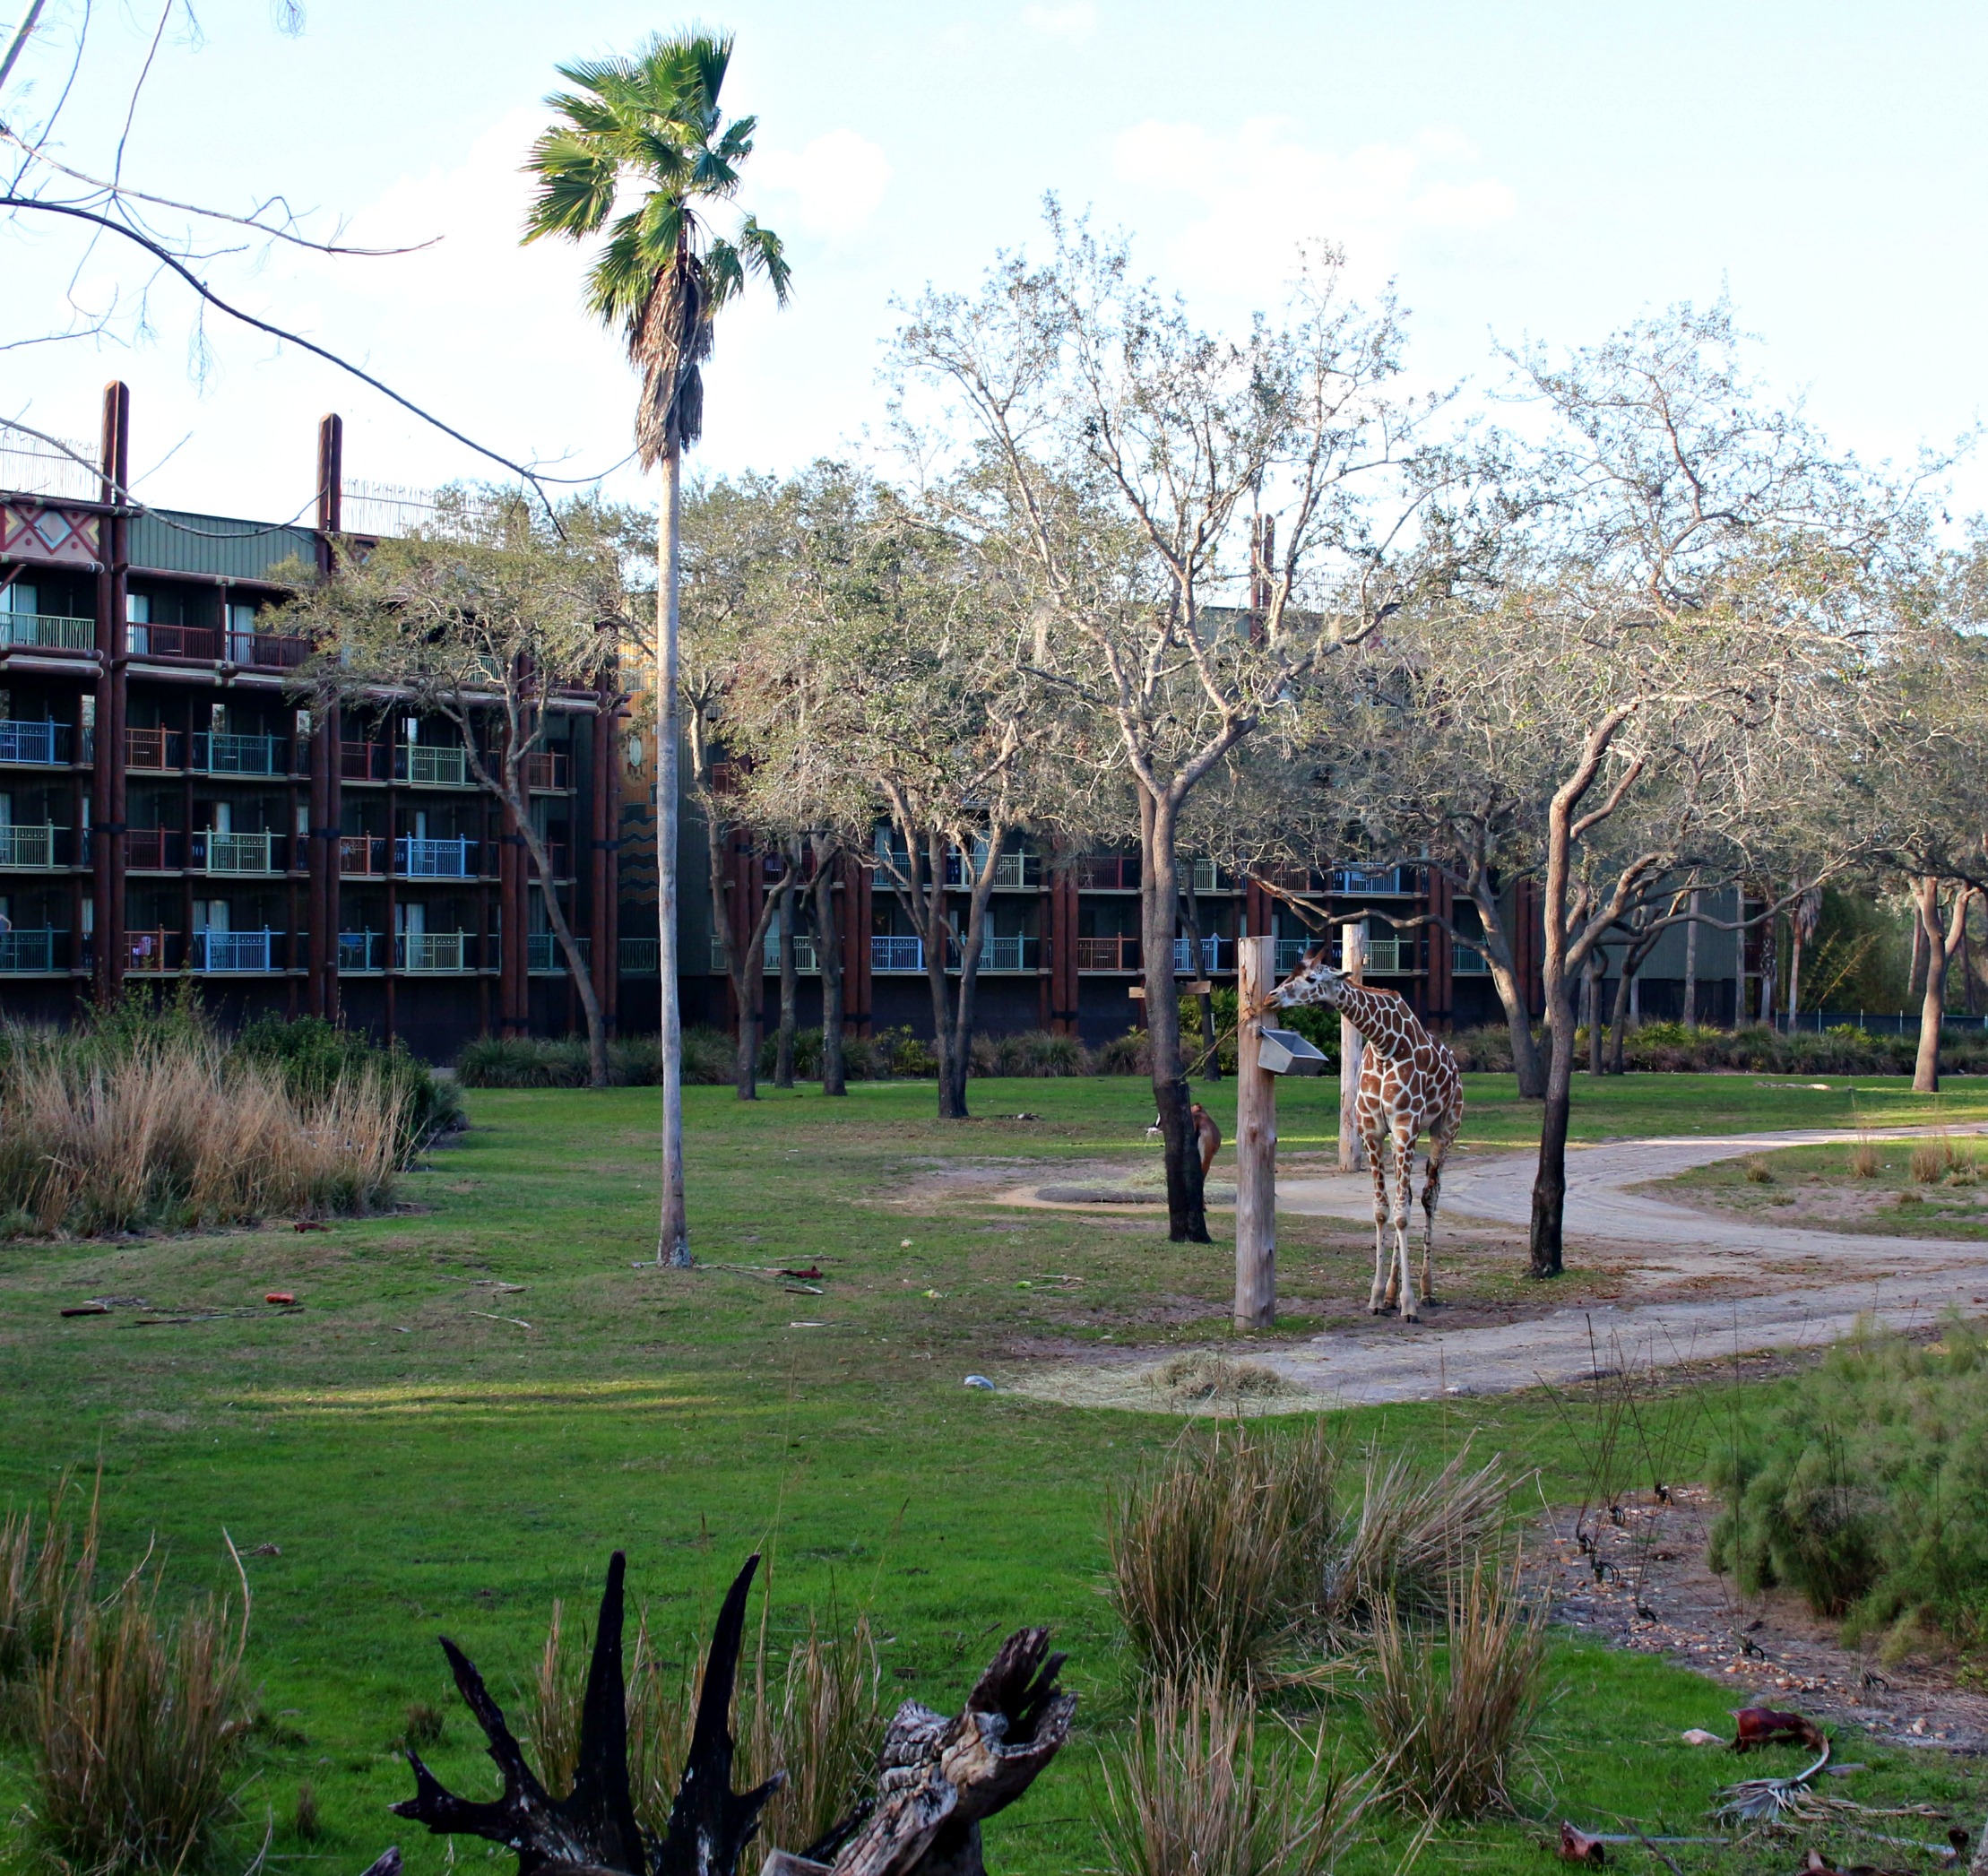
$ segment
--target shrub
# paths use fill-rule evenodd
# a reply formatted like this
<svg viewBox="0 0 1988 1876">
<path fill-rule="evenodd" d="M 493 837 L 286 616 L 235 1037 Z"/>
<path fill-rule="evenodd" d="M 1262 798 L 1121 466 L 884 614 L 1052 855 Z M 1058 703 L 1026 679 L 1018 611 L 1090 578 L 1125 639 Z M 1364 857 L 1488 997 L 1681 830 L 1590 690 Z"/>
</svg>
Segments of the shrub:
<svg viewBox="0 0 1988 1876">
<path fill-rule="evenodd" d="M 371 1076 L 393 1093 L 401 1104 L 404 1157 L 434 1137 L 461 1128 L 463 1119 L 459 1090 L 397 1042 L 384 1050 L 357 1033 L 314 1016 L 290 1021 L 266 1015 L 246 1024 L 235 1038 L 229 1052 L 235 1059 L 274 1065 L 293 1096 L 313 1101 L 327 1100 L 341 1083 L 352 1084 Z"/>
<path fill-rule="evenodd" d="M 15 1232 L 91 1234 L 249 1222 L 272 1213 L 350 1215 L 374 1210 L 387 1200 L 411 1139 L 404 1094 L 389 1075 L 367 1066 L 325 1083 L 262 1059 L 229 1054 L 212 1034 L 166 1033 L 133 1045 L 107 1047 L 98 1033 L 13 1041 L 0 1068 L 0 1215 Z"/>
<path fill-rule="evenodd" d="M 1120 1035 L 1110 1038 L 1093 1051 L 1091 1059 L 1092 1072 L 1097 1075 L 1148 1076 L 1151 1071 L 1151 1058 L 1146 1032 L 1133 1026 Z"/>
<path fill-rule="evenodd" d="M 1287 1435 L 1234 1427 L 1186 1436 L 1160 1458 L 1147 1463 L 1107 1502 L 1106 1530 L 1110 1595 L 1135 1652 L 1150 1675 L 1183 1681 L 1199 1675 L 1224 1686 L 1249 1686 L 1264 1670 L 1273 1649 L 1291 1633 L 1309 1602 L 1332 1523 L 1338 1451 L 1317 1428 Z"/>
<path fill-rule="evenodd" d="M 225 1603 L 197 1602 L 169 1621 L 156 1612 L 156 1587 L 135 1573 L 107 1605 L 80 1598 L 66 1611 L 40 1677 L 32 1739 L 36 1827 L 57 1857 L 99 1876 L 142 1871 L 175 1872 L 201 1861 L 217 1828 L 234 1811 L 234 1778 L 250 1724 L 242 1666 L 246 1629 Z"/>
<path fill-rule="evenodd" d="M 1772 1184 L 1776 1182 L 1772 1168 L 1764 1156 L 1751 1155 L 1744 1163 L 1745 1177 L 1749 1182 L 1759 1184 Z"/>
<path fill-rule="evenodd" d="M 1085 1068 L 1085 1051 L 1076 1038 L 1038 1030 L 1000 1036 L 976 1035 L 972 1046 L 972 1074 L 982 1076 L 1051 1077 L 1083 1074 Z"/>
<path fill-rule="evenodd" d="M 1938 1629 L 1967 1647 L 1988 1642 L 1988 1347 L 1958 1319 L 1946 1326 L 1940 1344 L 1920 1349 L 1897 1336 L 1868 1330 L 1832 1349 L 1818 1370 L 1785 1394 L 1717 1463 L 1713 1474 L 1725 1502 L 1710 1536 L 1713 1569 L 1733 1573 L 1746 1594 L 1780 1584 L 1802 1595 L 1818 1614 L 1841 1618 L 1850 1638 L 1897 1623 L 1901 1636 L 1918 1627 Z"/>
<path fill-rule="evenodd" d="M 1357 1795 L 1326 1771 L 1316 1750 L 1304 1770 L 1258 1746 L 1256 1704 L 1251 1697 L 1201 1677 L 1181 1685 L 1164 1681 L 1147 1691 L 1122 1758 L 1105 1770 L 1101 1816 L 1109 1868 L 1117 1876 L 1315 1876 L 1329 1869 L 1362 1809 Z"/>
<path fill-rule="evenodd" d="M 1543 1609 L 1527 1610 L 1521 1603 L 1517 1565 L 1480 1560 L 1449 1597 L 1444 1627 L 1435 1635 L 1410 1629 L 1391 1605 L 1383 1605 L 1377 1622 L 1372 1674 L 1363 1699 L 1389 1797 L 1437 1819 L 1514 1811 L 1510 1785 L 1536 1725 L 1543 1700 L 1545 1641 Z"/>
<path fill-rule="evenodd" d="M 1972 1171 L 1972 1156 L 1959 1148 L 1950 1137 L 1941 1134 L 1915 1145 L 1910 1157 L 1910 1175 L 1915 1183 L 1930 1185 L 1939 1183 L 1965 1170 Z"/>
</svg>

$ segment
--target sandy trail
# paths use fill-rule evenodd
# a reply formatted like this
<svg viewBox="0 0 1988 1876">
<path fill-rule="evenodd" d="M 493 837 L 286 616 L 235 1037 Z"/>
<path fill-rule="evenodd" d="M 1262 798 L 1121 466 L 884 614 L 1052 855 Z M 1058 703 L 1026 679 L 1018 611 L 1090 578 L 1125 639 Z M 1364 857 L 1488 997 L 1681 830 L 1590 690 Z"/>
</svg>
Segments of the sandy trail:
<svg viewBox="0 0 1988 1876">
<path fill-rule="evenodd" d="M 1571 1308 L 1526 1321 L 1444 1330 L 1439 1308 L 1417 1326 L 1386 1318 L 1289 1344 L 1250 1351 L 1304 1391 L 1282 1405 L 1361 1405 L 1502 1392 L 1586 1378 L 1595 1364 L 1664 1367 L 1724 1356 L 1828 1343 L 1848 1333 L 1862 1315 L 1900 1327 L 1923 1324 L 1949 1306 L 1988 1304 L 1988 1243 L 1776 1227 L 1692 1207 L 1631 1189 L 1721 1160 L 1792 1146 L 1854 1141 L 1851 1131 L 1804 1130 L 1673 1138 L 1653 1137 L 1569 1147 L 1566 1236 L 1572 1266 L 1586 1249 L 1633 1252 L 1626 1294 L 1617 1302 Z M 1536 1154 L 1529 1151 L 1457 1163 L 1446 1174 L 1443 1215 L 1522 1229 L 1527 1224 Z M 1371 1223 L 1371 1180 L 1362 1174 L 1279 1180 L 1279 1211 Z M 1162 1406 L 1143 1366 L 1020 1384 L 1023 1390 L 1113 1405 Z M 1923 1129 L 1863 1136 L 1902 1139 Z M 1441 1224 L 1438 1223 L 1438 1281 L 1440 1296 Z M 1988 1132 L 1975 1126 L 1948 1129 L 1955 1134 Z"/>
</svg>

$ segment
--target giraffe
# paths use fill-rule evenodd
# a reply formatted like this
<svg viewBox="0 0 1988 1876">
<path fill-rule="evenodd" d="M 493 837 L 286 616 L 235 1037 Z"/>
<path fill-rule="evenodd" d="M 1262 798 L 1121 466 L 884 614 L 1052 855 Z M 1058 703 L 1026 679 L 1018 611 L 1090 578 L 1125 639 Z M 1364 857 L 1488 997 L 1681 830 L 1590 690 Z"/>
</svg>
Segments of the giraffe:
<svg viewBox="0 0 1988 1876">
<path fill-rule="evenodd" d="M 1360 987 L 1329 964 L 1321 946 L 1271 996 L 1267 1007 L 1320 1003 L 1337 1008 L 1367 1042 L 1355 1098 L 1355 1117 L 1373 1175 L 1376 1265 L 1369 1312 L 1380 1315 L 1398 1297 L 1402 1321 L 1416 1321 L 1420 1316 L 1412 1287 L 1407 1232 L 1415 1140 L 1425 1129 L 1430 1137 L 1422 1200 L 1425 1219 L 1421 1301 L 1430 1301 L 1433 1231 L 1444 1158 L 1461 1125 L 1464 1109 L 1459 1066 L 1451 1051 L 1430 1034 L 1398 992 Z M 1382 1152 L 1384 1138 L 1393 1141 L 1395 1185 L 1391 1221 Z M 1390 1221 L 1396 1239 L 1390 1257 L 1386 1235 Z"/>
</svg>

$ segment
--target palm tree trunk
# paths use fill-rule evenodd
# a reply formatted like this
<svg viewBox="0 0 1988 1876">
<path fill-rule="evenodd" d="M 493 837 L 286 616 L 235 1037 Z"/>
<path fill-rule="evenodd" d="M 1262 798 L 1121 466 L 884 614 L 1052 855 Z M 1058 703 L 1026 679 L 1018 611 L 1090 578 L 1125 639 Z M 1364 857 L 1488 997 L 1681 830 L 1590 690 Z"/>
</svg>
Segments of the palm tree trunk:
<svg viewBox="0 0 1988 1876">
<path fill-rule="evenodd" d="M 664 453 L 665 494 L 659 532 L 656 761 L 656 799 L 661 1120 L 661 1193 L 657 1261 L 681 1268 L 694 1263 L 688 1241 L 683 1161 L 681 1047 L 678 945 L 678 843 L 679 820 L 678 693 L 681 509 L 680 445 Z"/>
</svg>

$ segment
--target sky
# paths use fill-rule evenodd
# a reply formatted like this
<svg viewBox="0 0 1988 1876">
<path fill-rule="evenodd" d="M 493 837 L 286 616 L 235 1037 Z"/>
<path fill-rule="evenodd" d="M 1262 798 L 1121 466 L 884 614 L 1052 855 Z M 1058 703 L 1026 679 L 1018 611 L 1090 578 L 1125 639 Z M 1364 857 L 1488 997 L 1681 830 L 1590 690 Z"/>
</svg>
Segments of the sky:
<svg viewBox="0 0 1988 1876">
<path fill-rule="evenodd" d="M 760 123 L 742 200 L 786 238 L 796 292 L 784 311 L 757 292 L 724 315 L 707 383 L 704 471 L 782 470 L 881 441 L 883 341 L 925 285 L 967 290 L 998 251 L 1040 242 L 1045 191 L 1130 238 L 1137 261 L 1218 328 L 1275 306 L 1303 239 L 1338 242 L 1359 295 L 1395 289 L 1407 312 L 1416 381 L 1495 391 L 1500 343 L 1586 344 L 1665 306 L 1730 297 L 1768 385 L 1871 461 L 1949 447 L 1988 410 L 1988 355 L 1977 331 L 1987 285 L 1988 142 L 1978 130 L 1988 8 L 1974 4 L 1669 0 L 1662 8 L 1555 0 L 1232 0 L 1220 8 L 1162 0 L 711 1 L 704 18 L 738 36 L 723 102 Z M 592 477 L 628 456 L 634 381 L 616 342 L 580 309 L 581 249 L 517 244 L 526 191 L 518 168 L 561 61 L 624 49 L 682 19 L 619 0 L 563 7 L 503 0 L 307 0 L 294 36 L 274 0 L 175 0 L 122 159 L 136 187 L 240 212 L 277 195 L 350 243 L 434 245 L 396 258 L 330 257 L 257 243 L 212 263 L 214 282 L 246 307 L 340 352 L 499 454 Z M 318 415 L 344 415 L 347 477 L 418 488 L 498 471 L 333 367 L 212 315 L 196 324 L 183 290 L 73 229 L 0 224 L 0 413 L 73 438 L 93 437 L 105 379 L 132 386 L 134 480 L 149 502 L 280 521 L 310 503 Z M 57 124 L 57 154 L 78 169 L 108 171 L 164 0 L 96 0 L 82 73 Z M 0 99 L 0 119 L 39 122 L 69 67 L 83 0 L 53 0 Z M 81 308 L 114 315 L 106 334 L 42 344 Z M 1971 460 L 1956 473 L 1959 504 L 1988 509 L 1988 465 Z M 643 494 L 626 467 L 607 487 Z"/>
</svg>

